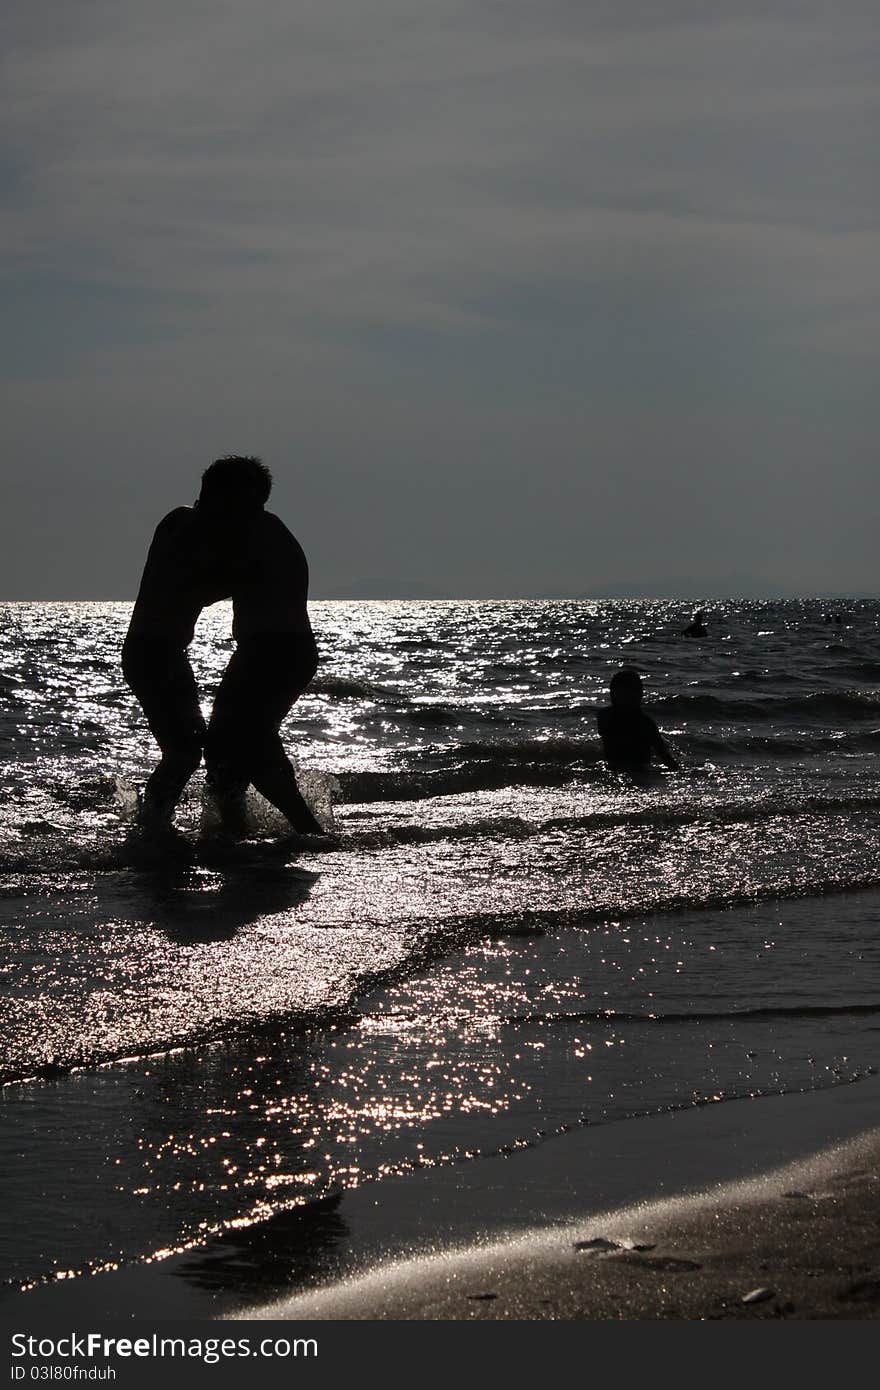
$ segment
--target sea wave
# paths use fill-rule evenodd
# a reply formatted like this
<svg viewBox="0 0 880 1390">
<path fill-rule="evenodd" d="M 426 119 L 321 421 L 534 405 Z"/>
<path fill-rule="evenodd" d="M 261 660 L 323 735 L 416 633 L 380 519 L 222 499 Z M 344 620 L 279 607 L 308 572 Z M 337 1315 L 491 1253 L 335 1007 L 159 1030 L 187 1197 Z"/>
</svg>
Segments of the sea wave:
<svg viewBox="0 0 880 1390">
<path fill-rule="evenodd" d="M 688 1025 L 711 1022 L 732 1022 L 758 1020 L 813 1019 L 880 1015 L 880 1001 L 876 1002 L 833 1005 L 791 1005 L 713 1010 L 696 1009 L 685 1011 L 629 1012 L 612 1009 L 556 1012 L 530 1012 L 498 1016 L 497 1025 L 510 1027 L 529 1026 L 549 1027 L 574 1024 L 605 1024 Z"/>
<path fill-rule="evenodd" d="M 683 718 L 707 719 L 727 724 L 772 721 L 784 727 L 793 720 L 805 718 L 844 723 L 861 719 L 876 719 L 880 712 L 880 691 L 839 690 L 813 693 L 797 696 L 764 696 L 747 699 L 698 694 L 677 695 L 655 699 L 648 707 L 651 712 Z"/>
<path fill-rule="evenodd" d="M 849 812 L 865 813 L 880 812 L 880 797 L 867 795 L 860 797 L 815 796 L 797 797 L 786 803 L 780 799 L 671 807 L 656 803 L 631 809 L 593 811 L 586 806 L 582 814 L 558 816 L 538 814 L 534 817 L 502 815 L 465 819 L 452 824 L 432 825 L 408 824 L 368 830 L 346 830 L 337 848 L 353 850 L 487 838 L 521 840 L 558 832 L 573 834 L 629 827 L 660 831 L 698 825 L 707 829 Z"/>
<path fill-rule="evenodd" d="M 307 691 L 308 696 L 322 695 L 374 701 L 386 697 L 395 695 L 393 691 L 369 681 L 353 677 L 326 675 L 312 679 Z"/>
<path fill-rule="evenodd" d="M 344 772 L 337 774 L 345 803 L 364 803 L 386 801 L 410 801 L 521 786 L 562 786 L 574 780 L 579 764 L 592 762 L 597 771 L 598 751 L 590 759 L 588 754 L 576 761 L 545 763 L 536 758 L 533 762 L 482 761 L 470 763 L 454 758 L 448 768 L 422 771 Z"/>
<path fill-rule="evenodd" d="M 67 1001 L 67 1009 L 80 1025 L 67 1032 L 61 1026 L 50 1042 L 45 1031 L 46 1001 L 19 999 L 7 1011 L 5 1026 L 11 1041 L 4 1046 L 6 1060 L 0 1069 L 0 1083 L 5 1085 L 38 1078 L 49 1079 L 80 1069 L 127 1062 L 180 1049 L 246 1040 L 253 1043 L 276 1038 L 280 1030 L 301 1032 L 356 1023 L 362 1015 L 358 1005 L 380 986 L 389 985 L 480 939 L 543 935 L 560 929 L 593 930 L 613 917 L 615 924 L 641 916 L 697 910 L 724 910 L 774 899 L 808 899 L 877 888 L 880 883 L 880 868 L 816 877 L 788 884 L 759 885 L 747 891 L 737 888 L 725 893 L 693 891 L 666 893 L 649 888 L 641 899 L 610 909 L 607 904 L 498 913 L 466 913 L 434 920 L 411 935 L 406 955 L 389 966 L 363 968 L 345 981 L 343 993 L 307 1006 L 261 1007 L 259 1011 L 231 996 L 232 1011 L 218 1016 L 216 1012 L 165 1032 L 150 1011 L 151 983 L 144 977 L 133 1004 L 124 991 L 116 999 L 113 1030 L 120 1040 L 116 1047 L 100 1043 L 106 1000 L 99 997 L 93 1028 L 82 1026 L 89 993 Z M 770 1005 L 748 1009 L 634 1012 L 608 1010 L 512 1014 L 498 1021 L 507 1025 L 581 1023 L 658 1023 L 687 1025 L 703 1021 L 872 1015 L 880 1014 L 880 1003 L 860 1001 L 823 1005 Z"/>
<path fill-rule="evenodd" d="M 842 730 L 834 733 L 765 736 L 756 734 L 734 735 L 707 735 L 688 732 L 677 736 L 675 746 L 691 757 L 704 757 L 711 760 L 746 763 L 751 756 L 764 761 L 770 759 L 803 760 L 832 753 L 840 755 L 876 754 L 880 748 L 880 728 L 854 733 Z"/>
<path fill-rule="evenodd" d="M 18 839 L 7 836 L 0 855 L 0 872 L 5 880 L 0 894 L 31 894 L 42 879 L 58 884 L 61 875 L 86 871 L 106 873 L 134 870 L 173 872 L 183 864 L 235 867 L 283 862 L 304 848 L 312 855 L 341 855 L 406 846 L 488 840 L 523 841 L 561 832 L 569 836 L 632 827 L 660 832 L 693 826 L 706 828 L 741 826 L 810 817 L 851 814 L 858 816 L 880 812 L 880 797 L 867 789 L 849 794 L 789 792 L 752 800 L 735 797 L 727 801 L 666 802 L 660 798 L 631 805 L 622 794 L 618 805 L 595 807 L 586 784 L 582 809 L 548 816 L 546 802 L 536 799 L 532 815 L 527 806 L 518 813 L 480 814 L 464 805 L 458 819 L 423 824 L 414 812 L 409 821 L 361 826 L 354 817 L 342 821 L 327 839 L 301 841 L 273 822 L 264 833 L 256 826 L 253 839 L 227 846 L 210 836 L 180 833 L 155 840 L 132 831 L 120 839 L 114 828 L 104 828 L 87 841 L 56 821 L 42 817 L 21 822 Z M 390 773 L 391 782 L 381 788 L 388 796 L 377 799 L 375 786 L 357 804 L 418 801 L 417 793 L 427 798 L 472 791 L 470 782 L 464 789 L 453 780 L 419 778 L 417 786 Z"/>
</svg>

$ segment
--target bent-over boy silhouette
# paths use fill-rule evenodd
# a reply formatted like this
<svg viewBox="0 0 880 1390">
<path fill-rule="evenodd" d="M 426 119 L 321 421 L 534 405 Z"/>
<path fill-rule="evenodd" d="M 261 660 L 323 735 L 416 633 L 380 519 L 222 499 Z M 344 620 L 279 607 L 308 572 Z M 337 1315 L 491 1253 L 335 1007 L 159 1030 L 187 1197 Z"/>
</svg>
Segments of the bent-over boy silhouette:
<svg viewBox="0 0 880 1390">
<path fill-rule="evenodd" d="M 178 507 L 159 523 L 151 545 L 122 654 L 124 676 L 140 702 L 163 757 L 146 784 L 139 819 L 144 826 L 169 825 L 176 804 L 205 752 L 209 783 L 217 799 L 224 828 L 239 834 L 244 827 L 244 796 L 249 782 L 287 817 L 297 832 L 318 835 L 323 830 L 301 795 L 278 733 L 282 721 L 317 669 L 317 652 L 307 612 L 308 568 L 302 548 L 280 520 L 264 510 L 273 484 L 270 471 L 257 457 L 231 456 L 215 461 L 203 474 L 200 495 L 193 508 Z M 202 608 L 228 596 L 233 599 L 235 651 L 224 674 L 209 725 L 205 725 L 187 652 Z"/>
</svg>

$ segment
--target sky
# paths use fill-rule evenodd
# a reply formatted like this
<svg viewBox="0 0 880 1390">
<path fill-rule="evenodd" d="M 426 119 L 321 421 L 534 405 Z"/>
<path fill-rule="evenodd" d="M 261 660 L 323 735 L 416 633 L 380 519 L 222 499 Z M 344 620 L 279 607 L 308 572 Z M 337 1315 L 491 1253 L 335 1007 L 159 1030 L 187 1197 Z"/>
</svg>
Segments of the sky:
<svg viewBox="0 0 880 1390">
<path fill-rule="evenodd" d="M 2 24 L 3 447 L 6 481 L 0 519 L 0 598 L 133 598 L 154 524 L 171 507 L 193 501 L 202 469 L 223 453 L 258 453 L 276 474 L 272 505 L 307 549 L 314 597 L 879 593 L 877 435 L 880 338 L 879 12 L 875 3 L 733 0 L 724 7 L 670 0 L 130 0 L 37 0 L 9 8 Z"/>
</svg>

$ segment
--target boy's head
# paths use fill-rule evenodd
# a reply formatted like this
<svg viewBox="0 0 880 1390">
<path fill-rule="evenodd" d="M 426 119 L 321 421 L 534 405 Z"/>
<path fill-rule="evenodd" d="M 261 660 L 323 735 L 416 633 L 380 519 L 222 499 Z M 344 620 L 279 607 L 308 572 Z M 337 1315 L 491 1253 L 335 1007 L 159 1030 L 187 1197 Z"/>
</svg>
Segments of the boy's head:
<svg viewBox="0 0 880 1390">
<path fill-rule="evenodd" d="M 641 677 L 635 669 L 629 668 L 623 668 L 612 677 L 609 688 L 611 702 L 612 706 L 621 707 L 636 707 L 641 704 L 643 696 L 643 689 Z"/>
<path fill-rule="evenodd" d="M 254 511 L 264 506 L 271 492 L 272 474 L 259 458 L 248 456 L 227 456 L 214 461 L 202 474 L 199 505 L 213 511 Z"/>
</svg>

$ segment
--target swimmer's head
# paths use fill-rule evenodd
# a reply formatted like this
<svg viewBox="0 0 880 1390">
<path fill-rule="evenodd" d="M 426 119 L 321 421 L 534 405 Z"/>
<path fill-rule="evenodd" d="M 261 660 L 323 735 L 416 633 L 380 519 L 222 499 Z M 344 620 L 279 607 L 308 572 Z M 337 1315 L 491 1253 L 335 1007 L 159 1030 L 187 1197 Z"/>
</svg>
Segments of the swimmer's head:
<svg viewBox="0 0 880 1390">
<path fill-rule="evenodd" d="M 263 507 L 271 494 L 272 474 L 259 458 L 250 456 L 225 456 L 212 463 L 202 475 L 199 505 L 207 510 L 227 512 L 254 511 Z"/>
<path fill-rule="evenodd" d="M 705 622 L 706 613 L 705 610 L 699 609 L 694 611 L 692 622 L 702 624 Z"/>
<path fill-rule="evenodd" d="M 643 696 L 643 687 L 641 678 L 638 672 L 632 668 L 623 668 L 612 677 L 609 688 L 611 704 L 617 707 L 636 707 L 641 704 Z"/>
</svg>

